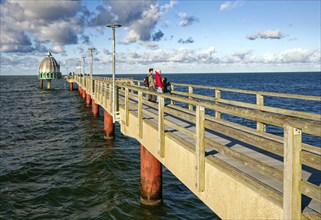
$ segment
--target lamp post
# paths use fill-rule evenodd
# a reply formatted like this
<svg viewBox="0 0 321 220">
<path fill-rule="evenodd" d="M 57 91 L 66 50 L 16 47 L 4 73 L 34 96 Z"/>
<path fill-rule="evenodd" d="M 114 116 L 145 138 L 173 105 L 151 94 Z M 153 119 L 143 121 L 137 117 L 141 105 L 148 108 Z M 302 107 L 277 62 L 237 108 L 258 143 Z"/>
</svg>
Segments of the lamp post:
<svg viewBox="0 0 321 220">
<path fill-rule="evenodd" d="M 116 113 L 115 92 L 115 30 L 117 27 L 121 27 L 121 25 L 120 24 L 112 23 L 111 24 L 107 24 L 107 27 L 112 28 L 113 34 L 112 38 L 113 44 L 113 52 L 112 63 L 113 61 L 112 68 L 112 75 L 113 93 L 113 97 L 112 95 L 113 103 L 113 122 L 115 122 L 116 118 Z"/>
<path fill-rule="evenodd" d="M 83 56 L 82 59 L 82 73 L 85 74 L 85 58 L 87 57 Z"/>
<path fill-rule="evenodd" d="M 92 98 L 93 96 L 93 76 L 92 78 L 93 70 L 93 51 L 95 51 L 95 48 L 89 48 L 88 50 L 90 51 L 91 57 L 90 72 L 91 89 L 90 94 Z"/>
</svg>

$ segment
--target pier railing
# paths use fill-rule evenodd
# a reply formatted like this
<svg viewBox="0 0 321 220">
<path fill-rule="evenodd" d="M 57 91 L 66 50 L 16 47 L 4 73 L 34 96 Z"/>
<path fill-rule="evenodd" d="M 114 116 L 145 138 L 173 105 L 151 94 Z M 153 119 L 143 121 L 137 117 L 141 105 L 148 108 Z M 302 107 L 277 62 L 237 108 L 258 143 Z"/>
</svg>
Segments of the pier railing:
<svg viewBox="0 0 321 220">
<path fill-rule="evenodd" d="M 305 112 L 263 105 L 265 97 L 273 97 L 305 100 L 321 103 L 321 97 L 253 91 L 175 83 L 171 83 L 171 93 L 162 94 L 153 92 L 142 86 L 142 82 L 129 79 L 116 79 L 117 91 L 112 91 L 112 82 L 111 78 L 95 77 L 92 97 L 106 110 L 112 114 L 113 109 L 124 111 L 124 118 L 121 118 L 121 125 L 127 126 L 130 122 L 129 114 L 135 114 L 138 120 L 137 129 L 137 140 L 144 137 L 143 123 L 154 123 L 158 133 L 158 153 L 161 158 L 166 157 L 165 148 L 171 146 L 165 146 L 165 136 L 172 136 L 194 152 L 196 164 L 195 188 L 199 192 L 206 190 L 205 177 L 205 163 L 209 163 L 256 190 L 283 209 L 283 218 L 288 219 L 306 218 L 308 219 L 321 218 L 320 213 L 309 208 L 302 210 L 302 194 L 321 205 L 321 192 L 320 181 L 310 181 L 302 177 L 303 173 L 302 167 L 308 167 L 320 177 L 321 165 L 321 147 L 302 142 L 302 134 L 320 140 L 321 134 L 321 115 L 317 113 Z M 246 153 L 242 153 L 211 138 L 213 132 L 239 141 L 258 151 L 264 152 L 281 163 L 281 167 L 265 162 Z M 220 158 L 214 157 L 217 153 L 221 154 L 257 171 L 265 177 L 282 184 L 282 190 L 270 185 L 261 180 L 242 171 L 236 166 L 232 166 Z M 256 103 L 247 102 L 222 98 L 222 92 L 254 95 Z M 74 76 L 74 80 L 86 91 L 92 91 L 89 77 Z M 266 131 L 267 124 L 277 127 L 283 131 L 281 136 Z M 184 126 L 167 119 L 164 115 L 170 115 L 184 121 Z M 174 130 L 192 138 L 192 141 L 181 138 L 177 134 L 172 134 L 169 130 Z M 159 102 L 156 104 L 147 100 L 147 95 L 154 95 L 159 97 Z M 205 89 L 213 92 L 205 95 L 194 93 L 195 89 Z M 254 128 L 251 123 L 236 123 L 243 119 L 256 123 Z M 115 103 L 111 102 L 113 92 L 117 94 Z M 158 111 L 151 111 L 143 106 L 148 106 Z M 222 117 L 222 114 L 234 117 L 231 121 L 229 117 Z M 178 89 L 180 87 L 185 87 L 185 92 Z M 112 105 L 117 105 L 114 109 Z"/>
</svg>

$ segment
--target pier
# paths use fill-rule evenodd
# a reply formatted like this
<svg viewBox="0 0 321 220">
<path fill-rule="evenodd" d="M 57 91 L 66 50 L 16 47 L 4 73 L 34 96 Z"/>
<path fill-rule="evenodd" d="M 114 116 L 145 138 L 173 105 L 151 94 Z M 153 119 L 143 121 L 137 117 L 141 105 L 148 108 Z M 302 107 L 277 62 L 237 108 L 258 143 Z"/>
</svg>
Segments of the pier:
<svg viewBox="0 0 321 220">
<path fill-rule="evenodd" d="M 124 78 L 116 78 L 114 87 L 112 78 L 100 77 L 93 77 L 93 83 L 90 76 L 73 75 L 66 78 L 72 91 L 78 84 L 78 90 L 87 106 L 91 106 L 93 115 L 99 115 L 99 107 L 104 109 L 104 137 L 111 140 L 114 136 L 114 123 L 120 123 L 120 132 L 137 140 L 141 145 L 141 202 L 146 205 L 156 205 L 161 201 L 161 184 L 162 180 L 160 163 L 170 171 L 202 201 L 222 219 L 321 219 L 321 148 L 301 141 L 306 137 L 321 140 L 321 115 L 284 108 L 267 105 L 266 100 L 277 98 L 284 100 L 294 99 L 321 104 L 321 97 L 245 90 L 173 83 L 171 85 L 171 93 L 160 94 L 147 89 L 141 81 Z M 226 94 L 244 95 L 248 98 L 248 102 L 227 98 Z M 148 101 L 147 95 L 159 95 L 159 103 Z M 267 131 L 270 126 L 281 131 L 279 135 Z M 197 91 L 207 91 L 201 94 Z"/>
</svg>

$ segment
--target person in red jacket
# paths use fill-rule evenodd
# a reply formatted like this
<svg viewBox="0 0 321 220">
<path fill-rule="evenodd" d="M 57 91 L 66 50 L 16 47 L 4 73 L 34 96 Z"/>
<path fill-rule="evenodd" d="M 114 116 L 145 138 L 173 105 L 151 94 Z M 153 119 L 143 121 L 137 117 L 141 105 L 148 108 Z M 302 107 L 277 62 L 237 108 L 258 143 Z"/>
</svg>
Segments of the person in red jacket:
<svg viewBox="0 0 321 220">
<path fill-rule="evenodd" d="M 161 69 L 160 71 L 159 69 L 155 71 L 156 77 L 155 79 L 156 83 L 157 92 L 162 93 L 163 93 L 163 82 L 161 76 Z M 158 104 L 159 100 L 159 96 L 157 96 L 157 101 L 156 101 Z"/>
</svg>

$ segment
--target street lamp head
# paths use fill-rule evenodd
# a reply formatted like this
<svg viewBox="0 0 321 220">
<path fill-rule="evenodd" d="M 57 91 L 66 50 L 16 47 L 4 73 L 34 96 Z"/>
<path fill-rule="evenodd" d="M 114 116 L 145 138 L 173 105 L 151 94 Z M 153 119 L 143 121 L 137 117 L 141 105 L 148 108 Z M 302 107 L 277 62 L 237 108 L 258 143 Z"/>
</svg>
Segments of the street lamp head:
<svg viewBox="0 0 321 220">
<path fill-rule="evenodd" d="M 121 27 L 121 24 L 114 23 L 110 23 L 106 25 L 107 27 L 114 28 Z"/>
</svg>

